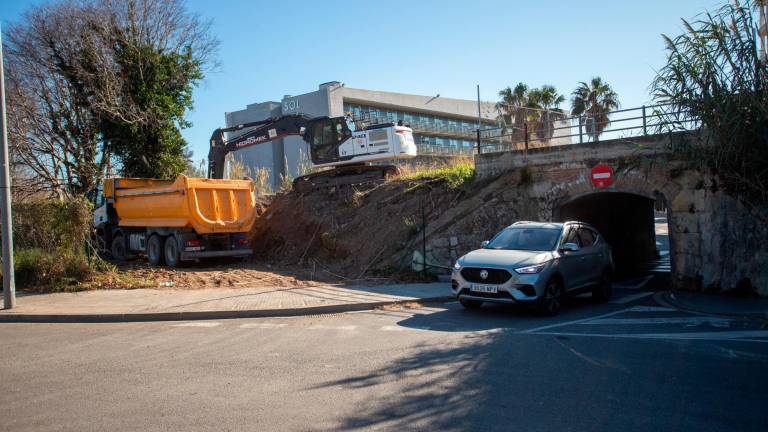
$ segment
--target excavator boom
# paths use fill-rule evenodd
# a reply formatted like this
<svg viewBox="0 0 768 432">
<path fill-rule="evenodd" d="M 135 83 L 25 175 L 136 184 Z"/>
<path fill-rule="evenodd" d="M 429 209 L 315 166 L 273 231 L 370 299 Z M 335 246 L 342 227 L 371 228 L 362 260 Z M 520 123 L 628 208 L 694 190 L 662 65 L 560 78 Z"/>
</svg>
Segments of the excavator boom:
<svg viewBox="0 0 768 432">
<path fill-rule="evenodd" d="M 291 135 L 303 135 L 311 119 L 307 116 L 300 114 L 269 118 L 261 121 L 251 122 L 225 128 L 219 128 L 214 131 L 210 139 L 210 146 L 208 158 L 209 162 L 209 168 L 208 177 L 218 179 L 223 178 L 225 156 L 230 152 L 255 145 L 265 143 Z M 249 128 L 253 128 L 245 133 L 229 140 L 224 140 L 224 133 L 238 131 Z"/>
<path fill-rule="evenodd" d="M 313 168 L 332 167 L 336 169 L 307 175 L 298 178 L 293 182 L 304 188 L 322 184 L 341 184 L 351 182 L 357 183 L 382 178 L 396 171 L 396 167 L 383 165 L 365 166 L 369 162 L 378 162 L 388 160 L 412 158 L 416 156 L 416 147 L 410 128 L 392 123 L 371 125 L 353 132 L 350 127 L 351 120 L 346 117 L 316 117 L 312 118 L 302 114 L 294 114 L 217 129 L 213 133 L 210 140 L 208 177 L 216 179 L 224 178 L 225 157 L 230 152 L 289 136 L 300 136 L 308 145 Z M 225 141 L 224 133 L 237 131 L 245 131 L 240 135 Z"/>
</svg>

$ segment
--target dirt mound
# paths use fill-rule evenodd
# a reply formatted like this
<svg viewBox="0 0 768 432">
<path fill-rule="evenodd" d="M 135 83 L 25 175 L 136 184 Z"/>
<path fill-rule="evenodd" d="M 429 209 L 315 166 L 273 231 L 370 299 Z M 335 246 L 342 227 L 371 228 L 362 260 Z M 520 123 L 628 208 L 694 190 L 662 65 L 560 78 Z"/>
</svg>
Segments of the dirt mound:
<svg viewBox="0 0 768 432">
<path fill-rule="evenodd" d="M 335 187 L 317 190 L 307 194 L 294 192 L 278 194 L 255 224 L 251 234 L 251 242 L 256 259 L 286 265 L 296 265 L 313 268 L 320 272 L 349 279 L 358 279 L 374 275 L 390 277 L 405 274 L 410 267 L 412 249 L 419 240 L 423 214 L 426 220 L 434 219 L 455 204 L 467 192 L 460 188 L 453 189 L 440 180 L 421 179 L 417 181 L 390 181 L 382 184 Z"/>
</svg>

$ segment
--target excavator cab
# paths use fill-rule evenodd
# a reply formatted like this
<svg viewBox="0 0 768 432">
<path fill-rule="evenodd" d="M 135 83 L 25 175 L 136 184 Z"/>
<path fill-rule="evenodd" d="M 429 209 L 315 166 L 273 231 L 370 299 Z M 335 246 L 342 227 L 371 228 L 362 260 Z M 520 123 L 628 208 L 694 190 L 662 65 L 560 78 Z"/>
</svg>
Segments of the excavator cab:
<svg viewBox="0 0 768 432">
<path fill-rule="evenodd" d="M 306 130 L 304 140 L 309 143 L 311 159 L 314 164 L 322 164 L 336 161 L 340 158 L 338 149 L 341 144 L 352 138 L 352 133 L 344 117 L 330 118 L 326 117 L 311 119 Z"/>
</svg>

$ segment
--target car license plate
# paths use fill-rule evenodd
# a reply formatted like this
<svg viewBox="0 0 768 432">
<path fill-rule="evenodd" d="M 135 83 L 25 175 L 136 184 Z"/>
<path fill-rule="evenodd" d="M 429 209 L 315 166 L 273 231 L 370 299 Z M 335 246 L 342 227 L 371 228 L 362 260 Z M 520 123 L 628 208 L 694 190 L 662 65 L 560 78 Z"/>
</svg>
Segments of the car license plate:
<svg viewBox="0 0 768 432">
<path fill-rule="evenodd" d="M 494 285 L 484 285 L 472 284 L 470 289 L 474 292 L 487 293 L 498 293 L 498 287 Z"/>
</svg>

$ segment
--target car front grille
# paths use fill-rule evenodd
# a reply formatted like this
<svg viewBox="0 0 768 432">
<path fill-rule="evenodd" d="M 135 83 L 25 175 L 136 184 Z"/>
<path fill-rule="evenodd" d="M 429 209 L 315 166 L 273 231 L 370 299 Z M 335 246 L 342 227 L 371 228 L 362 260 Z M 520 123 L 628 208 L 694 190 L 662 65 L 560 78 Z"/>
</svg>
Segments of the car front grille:
<svg viewBox="0 0 768 432">
<path fill-rule="evenodd" d="M 502 284 L 507 282 L 511 278 L 511 274 L 506 270 L 486 268 L 480 268 L 466 267 L 461 270 L 461 274 L 464 279 L 470 282 L 476 283 L 493 284 Z M 480 273 L 484 270 L 488 271 L 488 275 L 486 279 L 481 278 Z"/>
</svg>

